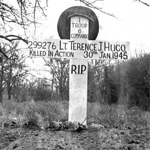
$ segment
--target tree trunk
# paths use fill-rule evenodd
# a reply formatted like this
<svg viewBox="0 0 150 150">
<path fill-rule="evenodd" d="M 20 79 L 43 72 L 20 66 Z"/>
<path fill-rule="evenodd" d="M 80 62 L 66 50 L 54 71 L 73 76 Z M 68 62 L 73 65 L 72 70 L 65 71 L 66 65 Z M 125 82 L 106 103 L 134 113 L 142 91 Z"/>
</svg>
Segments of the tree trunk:
<svg viewBox="0 0 150 150">
<path fill-rule="evenodd" d="M 105 90 L 105 98 L 104 96 L 105 102 L 107 102 L 109 104 L 111 104 L 111 95 L 110 86 L 108 74 L 108 70 L 107 65 L 104 69 L 104 76 Z"/>
<path fill-rule="evenodd" d="M 4 101 L 3 100 L 3 77 L 4 75 L 2 63 L 0 65 L 1 65 L 0 68 L 1 69 L 0 72 L 0 102 Z"/>
<path fill-rule="evenodd" d="M 52 78 L 51 89 L 51 96 L 50 100 L 54 99 L 53 98 L 53 94 L 54 90 L 53 91 L 54 87 L 54 80 Z"/>
<path fill-rule="evenodd" d="M 1 89 L 0 90 L 0 102 L 3 102 L 3 93 Z"/>
<path fill-rule="evenodd" d="M 11 100 L 11 94 L 12 88 L 11 88 L 12 74 L 12 66 L 10 66 L 9 75 L 8 81 L 7 84 L 7 88 L 8 96 L 8 100 Z"/>
</svg>

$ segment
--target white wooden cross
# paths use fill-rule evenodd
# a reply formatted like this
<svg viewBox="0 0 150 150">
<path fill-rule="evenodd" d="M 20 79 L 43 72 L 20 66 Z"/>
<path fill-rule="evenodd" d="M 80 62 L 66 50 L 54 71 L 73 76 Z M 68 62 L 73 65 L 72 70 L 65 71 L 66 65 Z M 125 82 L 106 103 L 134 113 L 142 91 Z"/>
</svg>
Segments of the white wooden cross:
<svg viewBox="0 0 150 150">
<path fill-rule="evenodd" d="M 29 56 L 34 57 L 38 57 L 61 58 L 66 58 L 70 59 L 69 84 L 69 114 L 68 119 L 72 122 L 77 121 L 75 122 L 83 123 L 83 125 L 87 125 L 87 87 L 88 65 L 88 59 L 121 59 L 125 60 L 128 59 L 127 51 L 129 50 L 129 42 L 111 41 L 94 41 L 88 40 L 89 32 L 89 19 L 86 17 L 78 15 L 76 15 L 71 17 L 70 26 L 70 40 L 50 39 L 43 41 L 39 41 L 37 40 L 33 41 L 29 41 L 28 47 L 29 49 Z"/>
</svg>

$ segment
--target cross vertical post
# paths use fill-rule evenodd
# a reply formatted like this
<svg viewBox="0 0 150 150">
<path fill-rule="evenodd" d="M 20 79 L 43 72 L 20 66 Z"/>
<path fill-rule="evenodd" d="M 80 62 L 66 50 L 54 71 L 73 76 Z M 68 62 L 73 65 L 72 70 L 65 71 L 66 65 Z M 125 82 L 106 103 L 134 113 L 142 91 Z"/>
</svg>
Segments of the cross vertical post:
<svg viewBox="0 0 150 150">
<path fill-rule="evenodd" d="M 69 121 L 73 122 L 75 121 L 81 123 L 83 123 L 85 126 L 87 123 L 87 85 L 88 67 L 88 60 L 75 58 L 76 59 L 70 59 L 69 85 Z M 72 40 L 77 39 L 75 40 L 80 40 L 85 39 L 83 40 L 88 40 L 89 25 L 89 21 L 87 18 L 79 16 L 73 16 L 75 17 L 71 17 L 70 26 L 70 39 Z M 78 37 L 78 35 L 85 37 L 85 38 Z"/>
</svg>

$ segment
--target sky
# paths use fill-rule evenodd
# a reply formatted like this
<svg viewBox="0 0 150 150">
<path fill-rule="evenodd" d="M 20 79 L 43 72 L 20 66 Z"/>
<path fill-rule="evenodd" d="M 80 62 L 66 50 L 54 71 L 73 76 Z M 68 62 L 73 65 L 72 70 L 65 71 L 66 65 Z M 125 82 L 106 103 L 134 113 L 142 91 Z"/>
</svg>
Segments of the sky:
<svg viewBox="0 0 150 150">
<path fill-rule="evenodd" d="M 99 32 L 98 36 L 96 40 L 109 40 L 111 41 L 116 40 L 120 41 L 124 40 L 125 41 L 129 41 L 131 44 L 131 49 L 134 49 L 139 48 L 140 43 L 142 45 L 140 46 L 145 46 L 149 45 L 150 35 L 150 7 L 148 7 L 138 2 L 134 2 L 134 0 L 105 0 L 101 2 L 99 2 L 95 5 L 97 5 L 102 8 L 102 10 L 113 14 L 118 18 L 111 17 L 93 9 L 92 9 L 96 14 L 99 20 L 99 23 L 102 28 Z M 56 39 L 60 39 L 59 38 L 57 30 L 57 24 L 59 17 L 64 10 L 70 7 L 78 5 L 84 6 L 81 2 L 73 0 L 49 0 L 48 16 L 47 21 L 43 24 L 42 29 L 42 33 L 41 33 L 43 38 L 51 36 Z M 133 45 L 138 42 L 138 45 Z"/>
<path fill-rule="evenodd" d="M 135 55 L 135 51 L 136 49 L 136 53 L 142 53 L 143 51 L 148 52 L 150 52 L 150 7 L 148 7 L 142 4 L 137 1 L 131 0 L 106 0 L 99 2 L 95 3 L 95 5 L 100 7 L 104 11 L 112 14 L 116 17 L 112 17 L 101 12 L 97 10 L 92 9 L 96 14 L 98 18 L 99 22 L 100 28 L 98 36 L 96 40 L 117 41 L 129 41 L 130 43 L 130 53 L 133 57 Z M 47 19 L 42 22 L 42 26 L 38 28 L 37 27 L 37 32 L 35 36 L 35 38 L 41 40 L 47 39 L 49 38 L 60 39 L 57 30 L 57 23 L 60 16 L 62 12 L 66 10 L 68 8 L 74 6 L 85 6 L 85 5 L 78 1 L 72 0 L 49 0 L 48 7 L 47 15 Z M 34 64 L 32 64 L 33 68 L 36 68 L 38 71 L 38 68 L 43 68 L 43 63 L 35 63 L 40 61 L 36 57 L 34 60 Z M 31 59 L 28 63 L 32 63 Z"/>
</svg>

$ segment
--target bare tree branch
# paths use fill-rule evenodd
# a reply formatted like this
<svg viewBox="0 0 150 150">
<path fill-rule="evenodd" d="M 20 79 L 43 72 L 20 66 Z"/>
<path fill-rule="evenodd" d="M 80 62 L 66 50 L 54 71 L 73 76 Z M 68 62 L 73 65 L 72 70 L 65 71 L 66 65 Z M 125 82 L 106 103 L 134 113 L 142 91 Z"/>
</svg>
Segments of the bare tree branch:
<svg viewBox="0 0 150 150">
<path fill-rule="evenodd" d="M 28 40 L 25 39 L 19 36 L 15 35 L 8 35 L 6 36 L 0 35 L 0 38 L 4 39 L 10 42 L 18 40 L 21 40 L 27 44 L 28 44 Z"/>
<path fill-rule="evenodd" d="M 145 2 L 140 0 L 135 0 L 138 1 L 143 4 L 149 7 L 150 7 L 150 4 L 149 4 Z"/>
<path fill-rule="evenodd" d="M 94 5 L 93 3 L 94 3 L 99 0 L 95 0 L 92 2 L 90 2 L 86 0 L 78 0 L 83 3 L 87 6 L 89 7 L 97 10 L 100 11 L 100 12 L 115 18 L 118 18 L 116 16 L 110 13 L 103 11 L 102 8 L 100 8 Z M 101 1 L 102 0 L 100 0 L 100 1 Z"/>
<path fill-rule="evenodd" d="M 12 3 L 5 2 L 4 0 L 0 0 L 0 21 L 4 22 L 2 23 L 4 24 L 0 24 L 1 29 L 2 27 L 3 29 L 4 25 L 6 30 L 8 26 L 10 29 L 11 23 L 14 23 L 19 25 L 24 31 L 25 36 L 26 36 L 26 32 L 28 28 L 29 25 L 34 24 L 36 31 L 36 24 L 39 23 L 35 20 L 37 19 L 36 17 L 37 13 L 42 15 L 40 16 L 42 16 L 46 17 L 45 10 L 46 6 L 42 6 L 41 4 L 42 4 L 40 0 L 36 0 L 32 1 L 28 0 L 16 0 L 18 7 Z M 12 41 L 12 39 L 7 39 L 7 37 L 5 38 L 9 41 Z M 45 0 L 46 4 L 47 6 L 47 0 Z M 4 35 L 3 36 L 4 38 Z"/>
<path fill-rule="evenodd" d="M 3 52 L 2 48 L 0 46 L 0 53 L 1 53 L 8 59 L 9 59 L 7 55 Z"/>
</svg>

